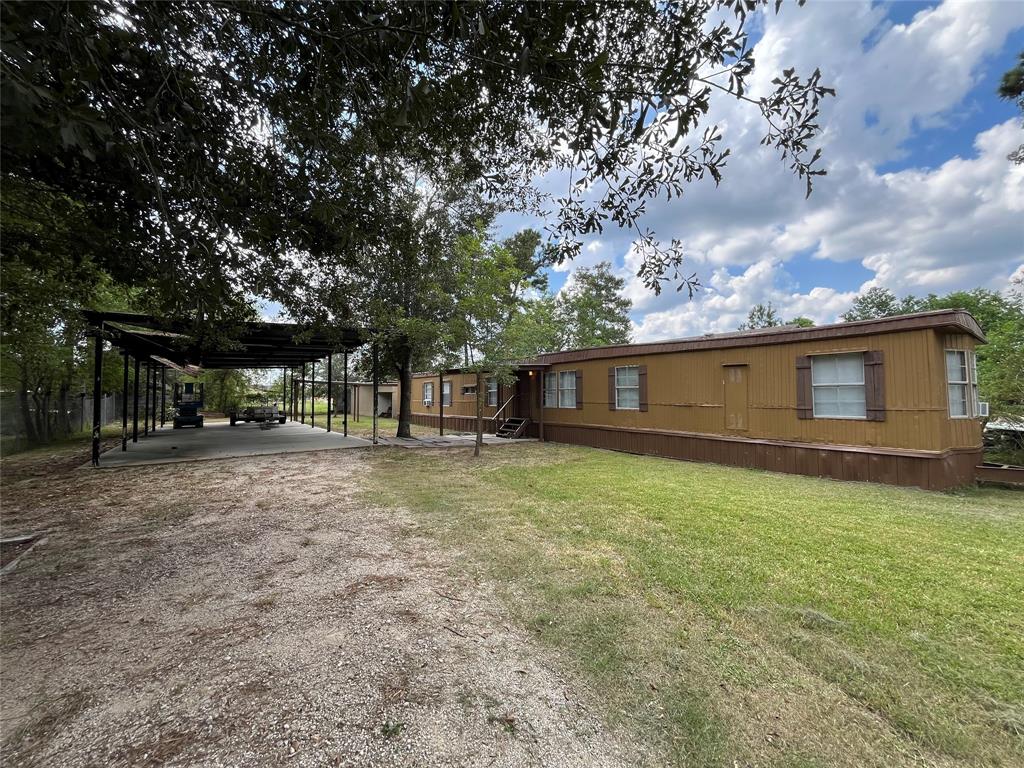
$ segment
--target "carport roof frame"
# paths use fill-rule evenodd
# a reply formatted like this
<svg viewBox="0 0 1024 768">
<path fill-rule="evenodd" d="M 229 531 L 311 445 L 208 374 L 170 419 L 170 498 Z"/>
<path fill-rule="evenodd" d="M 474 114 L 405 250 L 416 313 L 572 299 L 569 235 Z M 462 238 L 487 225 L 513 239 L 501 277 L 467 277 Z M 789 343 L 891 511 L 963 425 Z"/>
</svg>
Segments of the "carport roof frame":
<svg viewBox="0 0 1024 768">
<path fill-rule="evenodd" d="M 236 368 L 240 369 L 293 367 L 320 360 L 335 352 L 351 351 L 368 341 L 365 329 L 340 327 L 332 334 L 319 333 L 301 325 L 286 323 L 257 322 L 241 323 L 231 348 L 223 349 L 204 348 L 191 337 L 192 324 L 184 320 L 163 320 L 152 315 L 123 312 L 103 312 L 87 310 L 82 312 L 95 331 L 112 344 L 136 358 L 147 359 L 161 357 L 180 366 L 198 366 L 205 369 Z"/>
</svg>

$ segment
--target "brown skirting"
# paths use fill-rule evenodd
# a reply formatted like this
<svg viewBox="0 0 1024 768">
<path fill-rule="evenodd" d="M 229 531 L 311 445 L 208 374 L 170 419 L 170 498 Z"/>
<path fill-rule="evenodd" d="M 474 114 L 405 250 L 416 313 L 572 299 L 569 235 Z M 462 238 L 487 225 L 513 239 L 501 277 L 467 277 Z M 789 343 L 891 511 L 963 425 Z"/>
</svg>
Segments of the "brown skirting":
<svg viewBox="0 0 1024 768">
<path fill-rule="evenodd" d="M 874 482 L 931 489 L 946 489 L 975 483 L 975 468 L 981 457 L 982 449 L 952 449 L 941 452 L 933 452 L 859 446 L 839 446 L 653 430 L 546 423 L 545 440 L 641 454 L 845 480 Z"/>
<path fill-rule="evenodd" d="M 477 428 L 476 417 L 444 414 L 444 429 L 456 432 L 466 432 L 475 433 Z M 438 429 L 440 416 L 432 414 L 414 414 L 410 416 L 413 424 Z M 484 433 L 494 433 L 495 429 L 493 420 L 484 418 Z"/>
<path fill-rule="evenodd" d="M 1017 486 L 1024 487 L 1024 467 L 1010 466 L 999 466 L 988 464 L 983 464 L 976 467 L 976 477 L 980 481 L 1003 485 Z"/>
</svg>

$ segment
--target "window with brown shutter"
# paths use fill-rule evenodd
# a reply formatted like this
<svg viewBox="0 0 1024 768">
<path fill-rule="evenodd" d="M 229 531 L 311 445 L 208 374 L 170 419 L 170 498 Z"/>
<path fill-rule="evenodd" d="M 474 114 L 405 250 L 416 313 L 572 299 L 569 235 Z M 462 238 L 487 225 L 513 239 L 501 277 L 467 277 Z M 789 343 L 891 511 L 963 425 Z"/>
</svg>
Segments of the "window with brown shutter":
<svg viewBox="0 0 1024 768">
<path fill-rule="evenodd" d="M 611 366 L 608 370 L 608 404 L 609 410 L 616 410 L 616 380 L 615 367 Z"/>
<path fill-rule="evenodd" d="M 645 365 L 638 366 L 639 390 L 639 409 L 642 413 L 648 411 L 648 395 L 647 366 Z"/>
<path fill-rule="evenodd" d="M 868 415 L 869 387 L 868 376 L 873 374 L 877 366 L 873 362 L 879 358 L 867 352 L 838 352 L 817 354 L 810 357 L 810 381 L 812 414 L 815 419 L 848 419 L 877 420 L 880 415 L 877 407 L 875 416 Z M 868 365 L 869 358 L 873 364 Z"/>
<path fill-rule="evenodd" d="M 583 409 L 583 395 L 582 380 L 583 378 L 582 371 L 576 369 L 575 374 L 575 409 Z"/>
<path fill-rule="evenodd" d="M 640 384 L 640 366 L 633 365 L 615 366 L 614 371 L 615 378 L 614 385 L 614 401 L 616 410 L 640 410 L 641 401 Z"/>
<path fill-rule="evenodd" d="M 797 356 L 796 361 L 796 380 L 797 390 L 796 394 L 797 410 L 798 419 L 814 419 L 812 395 L 811 360 L 810 356 Z"/>
<path fill-rule="evenodd" d="M 885 421 L 886 417 L 884 374 L 884 359 L 882 350 L 873 350 L 864 353 L 864 369 L 866 412 L 866 420 L 877 421 Z"/>
</svg>

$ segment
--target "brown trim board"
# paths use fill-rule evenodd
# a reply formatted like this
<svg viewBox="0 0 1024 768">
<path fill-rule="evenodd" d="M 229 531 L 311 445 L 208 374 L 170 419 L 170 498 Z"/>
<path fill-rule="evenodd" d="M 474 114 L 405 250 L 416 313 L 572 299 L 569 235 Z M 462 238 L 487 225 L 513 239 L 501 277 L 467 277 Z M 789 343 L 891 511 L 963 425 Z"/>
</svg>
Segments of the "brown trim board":
<svg viewBox="0 0 1024 768">
<path fill-rule="evenodd" d="M 1024 488 L 1024 467 L 1010 466 L 1000 466 L 981 464 L 976 469 L 976 476 L 979 481 Z"/>
</svg>

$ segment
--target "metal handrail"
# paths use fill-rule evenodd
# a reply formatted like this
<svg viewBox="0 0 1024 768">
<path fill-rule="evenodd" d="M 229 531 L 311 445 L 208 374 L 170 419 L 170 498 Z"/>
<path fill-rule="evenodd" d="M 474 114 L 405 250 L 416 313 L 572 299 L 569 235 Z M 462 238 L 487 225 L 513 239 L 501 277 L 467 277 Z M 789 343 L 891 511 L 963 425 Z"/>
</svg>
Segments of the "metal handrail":
<svg viewBox="0 0 1024 768">
<path fill-rule="evenodd" d="M 514 393 L 505 402 L 491 417 L 486 417 L 495 422 L 506 407 L 514 400 L 517 395 Z"/>
</svg>

